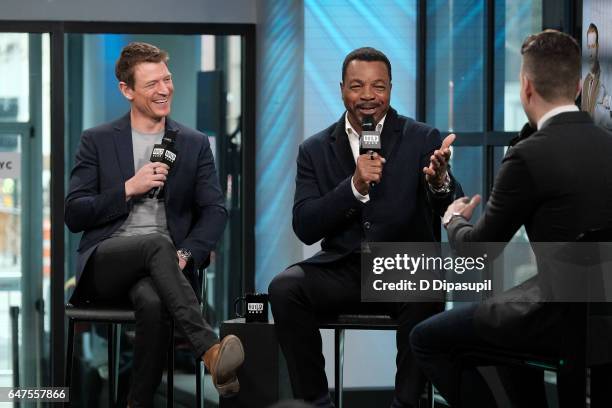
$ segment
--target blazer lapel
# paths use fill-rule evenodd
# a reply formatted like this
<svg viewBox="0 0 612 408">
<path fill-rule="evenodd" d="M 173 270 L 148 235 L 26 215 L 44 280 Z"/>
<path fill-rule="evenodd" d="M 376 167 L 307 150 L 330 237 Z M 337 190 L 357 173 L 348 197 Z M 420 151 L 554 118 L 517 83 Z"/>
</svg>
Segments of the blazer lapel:
<svg viewBox="0 0 612 408">
<path fill-rule="evenodd" d="M 401 124 L 398 119 L 397 112 L 392 108 L 390 108 L 387 113 L 387 114 L 381 135 L 381 154 L 385 159 L 389 159 L 394 150 L 401 133 Z"/>
<path fill-rule="evenodd" d="M 135 172 L 134 167 L 133 149 L 130 118 L 129 113 L 122 117 L 115 126 L 114 139 L 116 152 L 122 176 L 125 181 L 134 176 Z"/>
<path fill-rule="evenodd" d="M 167 203 L 170 200 L 173 182 L 176 176 L 178 167 L 181 161 L 181 152 L 185 152 L 184 139 L 180 137 L 178 124 L 166 116 L 165 137 L 173 133 L 175 137 L 174 148 L 177 156 L 175 161 L 169 171 L 166 183 L 164 189 L 164 198 Z"/>
<path fill-rule="evenodd" d="M 345 128 L 345 120 L 343 114 L 330 136 L 332 140 L 332 149 L 339 163 L 346 174 L 350 174 L 354 173 L 356 165 Z"/>
</svg>

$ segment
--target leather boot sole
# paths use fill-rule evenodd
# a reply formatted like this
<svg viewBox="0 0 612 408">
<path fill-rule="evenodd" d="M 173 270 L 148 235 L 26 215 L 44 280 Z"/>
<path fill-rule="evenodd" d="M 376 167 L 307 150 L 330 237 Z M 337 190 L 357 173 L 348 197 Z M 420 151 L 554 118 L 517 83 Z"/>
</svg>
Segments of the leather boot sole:
<svg viewBox="0 0 612 408">
<path fill-rule="evenodd" d="M 216 364 L 213 370 L 213 383 L 218 391 L 220 396 L 225 397 L 229 397 L 233 396 L 239 391 L 240 387 L 239 382 L 236 376 L 236 370 L 243 364 L 244 358 L 244 350 L 241 341 L 234 335 L 228 335 L 222 339 Z"/>
</svg>

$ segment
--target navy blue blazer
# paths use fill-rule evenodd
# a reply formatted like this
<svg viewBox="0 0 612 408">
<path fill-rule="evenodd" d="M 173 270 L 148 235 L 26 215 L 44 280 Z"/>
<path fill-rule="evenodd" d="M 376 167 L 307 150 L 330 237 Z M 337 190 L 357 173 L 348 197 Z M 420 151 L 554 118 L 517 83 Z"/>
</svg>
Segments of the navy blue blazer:
<svg viewBox="0 0 612 408">
<path fill-rule="evenodd" d="M 111 236 L 124 222 L 133 206 L 132 200 L 126 201 L 124 183 L 135 174 L 134 167 L 130 113 L 117 120 L 84 131 L 77 151 L 75 165 L 71 173 L 68 192 L 65 202 L 65 223 L 72 232 L 83 232 L 78 249 L 77 270 L 77 280 L 80 276 L 88 259 L 99 243 Z M 184 126 L 166 117 L 166 131 L 176 132 L 177 159 L 170 171 L 165 186 L 165 203 L 168 228 L 175 247 L 189 249 L 193 257 L 192 269 L 185 272 L 194 285 L 195 271 L 204 265 L 221 236 L 225 226 L 227 214 L 208 138 L 202 133 Z"/>
<path fill-rule="evenodd" d="M 433 194 L 427 185 L 422 169 L 428 166 L 431 154 L 442 145 L 438 130 L 398 114 L 394 109 L 389 108 L 381 136 L 382 155 L 386 160 L 383 170 L 381 182 L 369 190 L 370 201 L 365 204 L 356 199 L 352 191 L 351 180 L 356 166 L 345 129 L 344 114 L 338 122 L 304 141 L 300 146 L 297 161 L 296 189 L 293 210 L 293 229 L 300 240 L 307 244 L 312 244 L 322 239 L 322 250 L 304 262 L 309 263 L 327 263 L 336 261 L 351 253 L 359 251 L 362 242 L 427 242 L 439 239 L 439 218 L 456 196 L 463 196 L 461 188 L 451 174 L 451 191 L 447 194 Z"/>
</svg>

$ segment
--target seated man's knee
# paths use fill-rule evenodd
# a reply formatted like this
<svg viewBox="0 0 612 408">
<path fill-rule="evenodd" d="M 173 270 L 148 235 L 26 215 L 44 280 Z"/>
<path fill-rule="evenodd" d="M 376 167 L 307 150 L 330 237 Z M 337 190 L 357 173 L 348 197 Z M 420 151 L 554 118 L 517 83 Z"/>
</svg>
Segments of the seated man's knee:
<svg viewBox="0 0 612 408">
<path fill-rule="evenodd" d="M 429 335 L 429 327 L 426 321 L 422 321 L 415 326 L 410 333 L 409 339 L 412 350 L 420 350 L 426 347 L 428 342 L 427 339 Z"/>
<path fill-rule="evenodd" d="M 162 234 L 158 233 L 142 235 L 141 242 L 142 247 L 145 256 L 154 252 L 160 251 L 165 252 L 169 254 L 175 254 L 176 250 L 173 244 L 170 239 L 166 236 Z"/>
<path fill-rule="evenodd" d="M 299 292 L 302 282 L 300 275 L 294 268 L 300 268 L 295 266 L 287 269 L 273 278 L 268 287 L 268 292 L 273 311 L 279 310 L 292 301 L 297 293 Z"/>
</svg>

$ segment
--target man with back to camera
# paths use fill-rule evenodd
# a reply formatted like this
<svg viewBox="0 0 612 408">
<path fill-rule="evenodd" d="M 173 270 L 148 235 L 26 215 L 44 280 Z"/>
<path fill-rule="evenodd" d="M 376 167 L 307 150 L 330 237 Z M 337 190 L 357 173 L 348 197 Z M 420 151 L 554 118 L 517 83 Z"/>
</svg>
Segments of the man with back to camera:
<svg viewBox="0 0 612 408">
<path fill-rule="evenodd" d="M 196 357 L 201 358 L 213 376 L 213 382 L 222 397 L 238 392 L 239 386 L 235 372 L 244 359 L 242 344 L 236 336 L 227 336 L 220 342 L 211 327 L 202 317 L 194 289 L 199 286 L 197 270 L 206 264 L 223 231 L 227 215 L 208 139 L 201 133 L 169 119 L 173 94 L 172 77 L 167 65 L 168 53 L 147 43 L 132 43 L 123 48 L 114 68 L 120 90 L 130 104 L 130 112 L 117 120 L 83 132 L 70 179 L 69 192 L 65 201 L 65 222 L 72 232 L 84 232 L 78 249 L 77 272 L 78 283 L 72 298 L 73 303 L 93 302 L 124 303 L 128 301 L 134 306 L 136 317 L 136 334 L 134 345 L 133 378 L 128 402 L 131 408 L 152 406 L 154 393 L 161 380 L 170 339 L 170 318 L 187 338 Z M 163 142 L 177 155 L 172 167 L 163 162 L 150 162 L 153 146 Z"/>
<path fill-rule="evenodd" d="M 523 224 L 531 242 L 572 242 L 583 232 L 612 225 L 612 162 L 612 134 L 594 124 L 588 113 L 579 111 L 574 102 L 580 89 L 580 48 L 572 37 L 554 30 L 548 30 L 526 38 L 521 51 L 523 57 L 520 74 L 520 98 L 533 132 L 510 148 L 504 158 L 483 215 L 473 226 L 468 222 L 480 200 L 479 196 L 459 199 L 449 206 L 443 220 L 451 244 L 455 247 L 471 242 L 508 242 Z M 456 348 L 499 348 L 557 355 L 568 305 L 529 303 L 518 309 L 512 304 L 486 303 L 457 306 L 416 325 L 409 338 L 420 366 L 439 391 L 452 406 L 481 407 L 495 407 L 497 402 L 476 367 L 465 367 L 461 374 L 455 371 L 453 352 Z M 500 374 L 513 407 L 547 407 L 542 371 L 528 368 L 504 367 Z M 460 401 L 455 382 L 460 374 L 462 379 Z M 522 314 L 515 313 L 531 305 L 535 307 Z"/>
<path fill-rule="evenodd" d="M 424 388 L 424 379 L 414 361 L 408 341 L 409 332 L 416 323 L 444 309 L 441 303 L 404 304 L 396 303 L 360 303 L 360 251 L 362 242 L 435 241 L 433 217 L 442 215 L 446 207 L 461 189 L 447 170 L 453 134 L 442 142 L 438 130 L 400 115 L 389 106 L 391 87 L 391 65 L 384 53 L 372 48 L 359 48 L 348 54 L 343 63 L 340 89 L 346 110 L 338 122 L 306 140 L 299 148 L 293 216 L 293 228 L 299 238 L 308 245 L 321 240 L 322 250 L 312 257 L 283 271 L 271 281 L 269 291 L 277 335 L 288 365 L 293 391 L 296 397 L 313 403 L 318 407 L 332 407 L 325 374 L 320 333 L 317 324 L 318 315 L 343 312 L 390 313 L 399 320 L 396 386 L 393 407 L 417 407 L 419 397 Z M 364 119 L 371 116 L 381 134 L 382 153 L 359 154 L 359 139 Z"/>
</svg>

